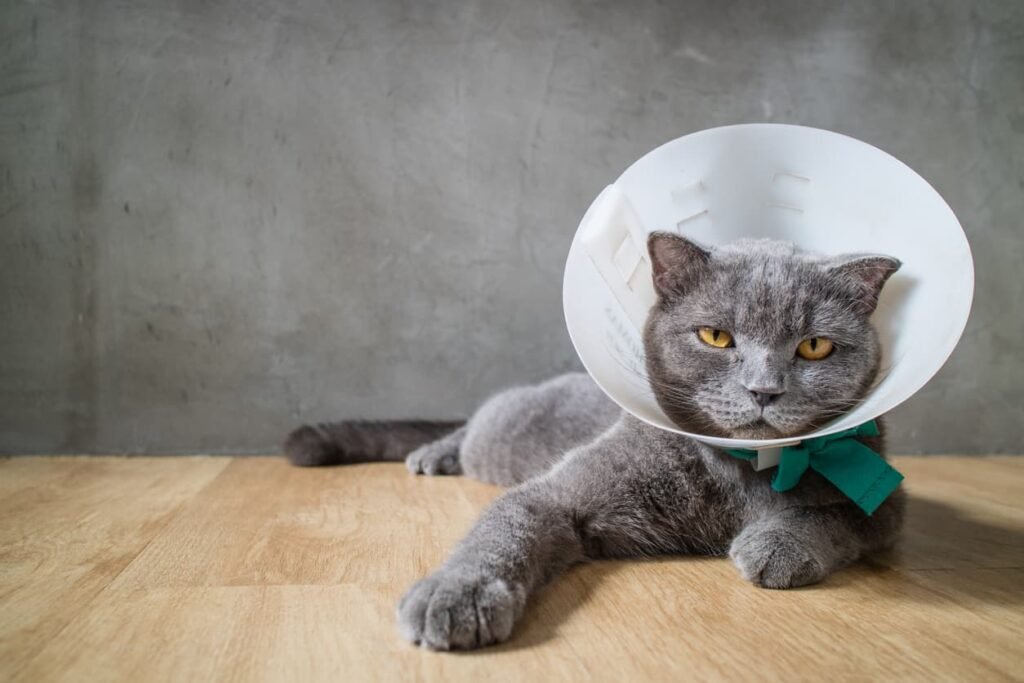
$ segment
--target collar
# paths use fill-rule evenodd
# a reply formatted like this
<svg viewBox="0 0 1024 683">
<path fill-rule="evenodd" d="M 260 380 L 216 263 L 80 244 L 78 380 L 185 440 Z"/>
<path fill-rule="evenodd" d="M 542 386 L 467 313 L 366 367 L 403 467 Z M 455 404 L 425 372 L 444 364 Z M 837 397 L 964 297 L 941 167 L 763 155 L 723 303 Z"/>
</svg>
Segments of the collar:
<svg viewBox="0 0 1024 683">
<path fill-rule="evenodd" d="M 796 445 L 783 447 L 778 467 L 772 478 L 771 486 L 775 491 L 782 492 L 793 489 L 808 468 L 818 472 L 862 509 L 867 515 L 871 515 L 896 489 L 904 477 L 877 453 L 861 442 L 857 438 L 879 436 L 877 423 L 873 420 L 857 427 L 821 437 L 806 439 Z M 729 456 L 750 460 L 756 457 L 756 451 L 741 449 L 727 449 Z"/>
</svg>

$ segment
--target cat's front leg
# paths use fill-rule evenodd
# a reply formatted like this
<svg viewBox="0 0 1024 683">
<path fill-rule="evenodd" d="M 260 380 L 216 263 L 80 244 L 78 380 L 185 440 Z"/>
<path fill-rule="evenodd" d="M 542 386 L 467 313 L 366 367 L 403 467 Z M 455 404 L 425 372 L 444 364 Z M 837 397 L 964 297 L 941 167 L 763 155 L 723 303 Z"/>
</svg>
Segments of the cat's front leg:
<svg viewBox="0 0 1024 683">
<path fill-rule="evenodd" d="M 816 583 L 858 559 L 866 552 L 890 547 L 895 540 L 903 516 L 903 495 L 899 492 L 879 508 L 872 517 L 868 517 L 851 503 L 816 506 L 796 506 L 769 512 L 745 526 L 731 544 L 729 554 L 744 578 L 761 587 L 779 589 L 792 588 Z"/>
<path fill-rule="evenodd" d="M 415 643 L 440 650 L 477 648 L 507 640 L 524 609 L 528 596 L 570 565 L 583 559 L 582 544 L 573 527 L 571 514 L 552 494 L 551 486 L 546 481 L 531 481 L 507 492 L 490 507 L 441 568 L 412 587 L 398 605 L 398 623 L 403 636 Z"/>
</svg>

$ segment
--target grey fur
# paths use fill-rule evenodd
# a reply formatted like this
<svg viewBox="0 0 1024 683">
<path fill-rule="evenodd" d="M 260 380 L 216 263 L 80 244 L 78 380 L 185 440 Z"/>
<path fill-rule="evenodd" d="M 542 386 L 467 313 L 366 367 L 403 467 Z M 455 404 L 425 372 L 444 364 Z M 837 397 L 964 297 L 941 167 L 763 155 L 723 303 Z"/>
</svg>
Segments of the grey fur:
<svg viewBox="0 0 1024 683">
<path fill-rule="evenodd" d="M 621 410 L 584 374 L 575 373 L 560 376 L 538 385 L 512 388 L 489 399 L 479 408 L 463 430 L 447 438 L 412 451 L 407 460 L 408 467 L 415 473 L 462 473 L 479 480 L 507 486 L 517 484 L 547 471 L 574 447 L 594 440 L 619 417 Z M 450 463 L 454 457 L 456 464 L 435 464 Z"/>
<path fill-rule="evenodd" d="M 586 375 L 573 373 L 536 386 L 510 390 L 487 401 L 463 427 L 410 453 L 407 461 L 412 472 L 432 474 L 464 473 L 482 480 L 514 486 L 492 504 L 443 565 L 409 590 L 398 606 L 399 629 L 407 639 L 436 650 L 474 648 L 507 640 L 532 594 L 573 564 L 594 559 L 676 553 L 729 555 L 746 579 L 765 588 L 789 588 L 817 582 L 866 553 L 891 546 L 901 525 L 904 501 L 900 490 L 869 517 L 815 472 L 809 470 L 795 489 L 781 495 L 770 488 L 770 472 L 755 472 L 749 464 L 699 442 L 650 426 L 617 409 Z M 675 236 L 655 233 L 649 244 L 659 302 L 652 310 L 645 333 L 649 380 L 667 414 L 687 430 L 742 437 L 793 435 L 827 421 L 859 400 L 877 375 L 879 346 L 868 321 L 884 281 L 900 264 L 889 257 L 820 258 L 771 241 L 746 241 L 712 251 Z M 813 362 L 795 358 L 795 346 L 807 336 L 830 336 L 838 346 L 828 359 Z M 737 340 L 733 349 L 710 348 L 695 338 L 700 325 L 730 330 Z M 753 392 L 773 392 L 763 410 Z M 881 437 L 865 441 L 882 453 Z"/>
</svg>

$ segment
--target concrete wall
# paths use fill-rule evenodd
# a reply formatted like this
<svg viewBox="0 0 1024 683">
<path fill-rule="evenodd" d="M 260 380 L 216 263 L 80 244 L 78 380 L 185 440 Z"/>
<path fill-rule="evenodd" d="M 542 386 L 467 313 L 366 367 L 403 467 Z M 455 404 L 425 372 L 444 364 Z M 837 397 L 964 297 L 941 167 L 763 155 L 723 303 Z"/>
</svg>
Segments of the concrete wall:
<svg viewBox="0 0 1024 683">
<path fill-rule="evenodd" d="M 956 354 L 928 388 L 890 416 L 895 449 L 905 452 L 1024 452 L 1024 276 L 1024 5 L 1019 0 L 904 2 L 439 2 L 384 0 L 261 2 L 158 1 L 29 3 L 9 0 L 0 14 L 0 452 L 271 452 L 295 422 L 345 416 L 462 416 L 494 389 L 578 367 L 561 319 L 559 295 L 562 263 L 579 218 L 595 194 L 636 157 L 668 139 L 706 127 L 761 120 L 813 125 L 848 133 L 893 152 L 929 179 L 957 211 L 969 233 L 979 270 L 974 316 Z"/>
</svg>

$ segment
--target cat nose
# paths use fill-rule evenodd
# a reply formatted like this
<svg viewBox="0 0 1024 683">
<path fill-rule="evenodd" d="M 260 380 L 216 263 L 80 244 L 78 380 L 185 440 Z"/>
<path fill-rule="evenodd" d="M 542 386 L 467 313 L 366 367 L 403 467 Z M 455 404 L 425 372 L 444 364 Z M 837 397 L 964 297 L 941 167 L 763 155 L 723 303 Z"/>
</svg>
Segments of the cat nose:
<svg viewBox="0 0 1024 683">
<path fill-rule="evenodd" d="M 760 389 L 756 390 L 750 389 L 750 393 L 759 406 L 763 408 L 768 406 L 773 401 L 784 393 L 784 390 L 780 390 Z"/>
</svg>

